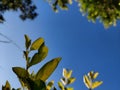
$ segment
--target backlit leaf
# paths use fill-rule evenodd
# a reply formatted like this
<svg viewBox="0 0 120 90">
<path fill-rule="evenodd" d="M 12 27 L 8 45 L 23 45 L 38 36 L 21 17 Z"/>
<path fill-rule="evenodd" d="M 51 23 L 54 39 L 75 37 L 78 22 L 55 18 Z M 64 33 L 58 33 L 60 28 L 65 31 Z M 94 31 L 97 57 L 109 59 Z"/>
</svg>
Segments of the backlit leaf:
<svg viewBox="0 0 120 90">
<path fill-rule="evenodd" d="M 66 70 L 64 67 L 63 72 L 63 77 L 67 78 L 67 79 L 71 77 L 72 73 L 72 70 Z"/>
<path fill-rule="evenodd" d="M 7 80 L 5 86 L 2 86 L 2 90 L 11 90 L 11 87 L 8 81 Z"/>
<path fill-rule="evenodd" d="M 64 87 L 62 83 L 60 82 L 58 82 L 58 85 L 61 90 L 64 90 Z"/>
<path fill-rule="evenodd" d="M 89 79 L 87 75 L 84 75 L 83 79 L 84 83 L 85 84 L 87 88 L 91 88 L 91 85 L 92 83 Z"/>
<path fill-rule="evenodd" d="M 68 84 L 72 84 L 76 79 L 77 78 L 72 77 L 68 79 Z"/>
<path fill-rule="evenodd" d="M 60 57 L 56 58 L 55 58 L 48 62 L 38 71 L 36 75 L 36 79 L 40 79 L 44 81 L 46 81 L 50 75 L 51 75 L 58 65 L 61 59 Z"/>
<path fill-rule="evenodd" d="M 88 73 L 89 78 L 94 79 L 96 79 L 99 74 L 100 73 L 92 71 Z"/>
<path fill-rule="evenodd" d="M 96 81 L 92 83 L 92 89 L 93 89 L 99 86 L 104 82 L 101 81 Z"/>
<path fill-rule="evenodd" d="M 98 72 L 95 72 L 93 76 L 93 79 L 96 79 L 99 74 Z"/>
<path fill-rule="evenodd" d="M 39 63 L 43 60 L 44 60 L 48 53 L 48 48 L 45 46 L 41 46 L 43 47 L 39 47 L 41 48 L 38 53 L 34 54 L 34 55 L 31 60 L 29 64 L 29 68 L 31 66 Z"/>
<path fill-rule="evenodd" d="M 28 72 L 23 68 L 19 67 L 12 67 L 13 72 L 20 78 L 24 78 L 28 76 Z"/>
<path fill-rule="evenodd" d="M 24 35 L 25 39 L 25 44 L 27 50 L 31 44 L 31 42 L 30 38 L 26 35 Z"/>
<path fill-rule="evenodd" d="M 44 39 L 43 38 L 39 38 L 33 42 L 30 48 L 30 50 L 38 50 L 40 46 L 44 43 Z"/>
</svg>

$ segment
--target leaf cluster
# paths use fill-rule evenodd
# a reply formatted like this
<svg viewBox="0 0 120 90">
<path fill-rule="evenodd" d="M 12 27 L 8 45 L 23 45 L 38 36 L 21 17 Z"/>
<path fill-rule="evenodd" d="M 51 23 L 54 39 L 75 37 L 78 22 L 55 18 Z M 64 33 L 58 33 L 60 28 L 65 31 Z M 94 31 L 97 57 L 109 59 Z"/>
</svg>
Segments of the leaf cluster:
<svg viewBox="0 0 120 90">
<path fill-rule="evenodd" d="M 71 4 L 72 4 L 72 0 L 50 0 L 51 2 L 50 3 L 52 7 L 52 9 L 56 12 L 58 12 L 58 7 L 60 7 L 60 9 L 64 10 L 68 10 L 68 5 Z"/>
<path fill-rule="evenodd" d="M 102 84 L 104 82 L 102 81 L 95 81 L 95 80 L 99 74 L 100 73 L 92 71 L 87 74 L 89 75 L 84 75 L 83 78 L 84 83 L 89 90 L 92 90 L 96 88 Z"/>
<path fill-rule="evenodd" d="M 60 57 L 55 58 L 51 60 L 46 63 L 40 68 L 39 69 L 37 72 L 38 73 L 31 72 L 33 73 L 30 73 L 29 68 L 32 67 L 32 66 L 37 64 L 44 60 L 48 53 L 48 49 L 46 45 L 45 44 L 43 37 L 42 39 L 41 37 L 32 42 L 31 43 L 31 39 L 26 35 L 25 36 L 25 44 L 26 50 L 24 51 L 24 55 L 26 63 L 26 68 L 20 67 L 13 67 L 12 69 L 13 71 L 17 76 L 23 88 L 27 88 L 29 90 L 46 90 L 46 85 L 45 83 L 46 81 L 54 71 L 58 65 L 61 59 Z M 10 84 L 7 81 L 5 86 L 3 86 L 3 90 L 11 90 Z M 29 57 L 29 53 L 33 51 L 37 51 L 36 52 L 32 57 Z M 10 89 L 7 89 L 8 87 Z M 4 89 L 5 87 L 6 89 Z"/>
<path fill-rule="evenodd" d="M 95 22 L 98 18 L 100 21 L 101 22 L 102 22 L 105 28 L 107 28 L 113 25 L 114 26 L 116 26 L 117 20 L 119 20 L 120 18 L 120 0 L 77 0 L 78 4 L 83 15 L 87 15 L 88 20 L 93 21 L 91 22 Z M 59 6 L 62 10 L 68 10 L 68 7 L 71 3 L 72 5 L 73 0 L 49 0 L 47 1 L 51 1 L 51 5 L 54 11 L 58 11 Z"/>
<path fill-rule="evenodd" d="M 80 10 L 82 13 L 87 15 L 88 20 L 90 20 L 94 22 L 97 20 L 95 19 L 98 19 L 103 23 L 106 28 L 107 28 L 113 25 L 114 26 L 116 26 L 117 19 L 118 21 L 120 18 L 120 0 L 79 0 L 78 3 L 79 1 Z"/>
<path fill-rule="evenodd" d="M 3 15 L 6 11 L 12 11 L 10 10 L 15 11 L 20 11 L 21 12 L 20 17 L 22 20 L 30 19 L 34 19 L 37 15 L 37 13 L 35 11 L 36 7 L 33 3 L 32 0 L 0 0 L 0 21 L 1 23 L 5 21 L 5 19 Z"/>
<path fill-rule="evenodd" d="M 9 82 L 7 80 L 6 83 L 3 87 L 2 85 L 2 90 L 57 90 L 55 86 L 54 85 L 54 81 L 52 80 L 49 82 L 48 83 L 46 82 L 47 80 L 55 70 L 57 67 L 61 59 L 60 57 L 54 58 L 46 63 L 40 68 L 39 69 L 35 74 L 33 70 L 32 74 L 29 69 L 33 66 L 40 63 L 44 60 L 48 53 L 48 49 L 43 38 L 41 38 L 41 37 L 37 39 L 32 42 L 30 38 L 26 35 L 25 36 L 25 48 L 26 48 L 24 52 L 24 57 L 26 62 L 26 66 L 25 68 L 21 67 L 12 67 L 13 72 L 17 75 L 18 78 L 20 83 L 21 83 L 22 88 L 18 88 L 16 89 L 11 87 Z M 75 82 L 76 78 L 72 77 L 72 70 L 69 70 L 64 68 L 63 70 L 62 77 L 58 83 L 58 86 L 60 90 L 74 90 L 74 88 L 69 86 L 71 84 Z M 89 75 L 84 75 L 83 78 L 84 83 L 87 87 L 89 90 L 93 90 L 95 88 L 99 86 L 104 82 L 100 81 L 95 81 L 95 80 L 99 74 L 100 73 L 92 71 L 87 74 Z M 31 56 L 30 58 L 29 54 L 34 51 L 36 53 Z"/>
<path fill-rule="evenodd" d="M 67 86 L 71 84 L 76 80 L 76 78 L 72 77 L 72 70 L 69 70 L 64 68 L 63 71 L 63 78 L 62 76 L 61 81 L 58 82 L 58 85 L 61 90 L 74 90 L 74 88 L 70 87 Z"/>
</svg>

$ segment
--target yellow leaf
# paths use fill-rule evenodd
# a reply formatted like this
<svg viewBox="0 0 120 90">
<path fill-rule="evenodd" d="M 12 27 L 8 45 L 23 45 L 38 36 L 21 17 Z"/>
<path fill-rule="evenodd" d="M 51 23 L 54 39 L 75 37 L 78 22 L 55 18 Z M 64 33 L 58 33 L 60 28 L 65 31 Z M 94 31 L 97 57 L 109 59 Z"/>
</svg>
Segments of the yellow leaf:
<svg viewBox="0 0 120 90">
<path fill-rule="evenodd" d="M 91 85 L 92 83 L 89 79 L 87 75 L 84 75 L 83 79 L 84 83 L 85 84 L 87 88 L 91 88 Z"/>
<path fill-rule="evenodd" d="M 33 42 L 30 48 L 30 50 L 35 50 L 39 49 L 40 46 L 44 43 L 44 39 L 43 38 L 39 38 Z"/>
<path fill-rule="evenodd" d="M 99 86 L 104 82 L 101 81 L 96 81 L 92 83 L 92 89 L 93 89 Z"/>
<path fill-rule="evenodd" d="M 95 74 L 94 72 L 93 79 L 96 79 L 99 74 L 97 71 Z"/>
<path fill-rule="evenodd" d="M 3 86 L 3 90 L 8 90 L 6 89 L 10 90 L 11 87 L 8 81 L 7 80 L 5 86 Z"/>
<path fill-rule="evenodd" d="M 77 78 L 72 77 L 68 79 L 68 84 L 72 84 L 76 79 Z"/>
<path fill-rule="evenodd" d="M 99 74 L 100 73 L 92 71 L 88 73 L 89 78 L 94 79 L 96 79 Z"/>
<path fill-rule="evenodd" d="M 70 78 L 72 74 L 72 70 L 71 70 L 67 72 L 67 78 Z"/>
<path fill-rule="evenodd" d="M 71 87 L 67 87 L 66 90 L 75 90 Z"/>
<path fill-rule="evenodd" d="M 64 90 L 64 87 L 62 83 L 60 82 L 58 82 L 58 85 L 61 90 Z"/>
<path fill-rule="evenodd" d="M 66 77 L 67 70 L 64 68 L 63 69 L 63 77 Z"/>
<path fill-rule="evenodd" d="M 67 78 L 66 79 L 70 78 L 72 74 L 72 70 L 66 70 L 64 67 L 63 72 L 63 77 Z"/>
<path fill-rule="evenodd" d="M 41 47 L 40 45 L 39 52 L 37 53 L 35 53 L 31 60 L 29 64 L 29 67 L 33 65 L 37 64 L 44 60 L 48 53 L 48 48 L 46 46 L 42 45 Z"/>
</svg>

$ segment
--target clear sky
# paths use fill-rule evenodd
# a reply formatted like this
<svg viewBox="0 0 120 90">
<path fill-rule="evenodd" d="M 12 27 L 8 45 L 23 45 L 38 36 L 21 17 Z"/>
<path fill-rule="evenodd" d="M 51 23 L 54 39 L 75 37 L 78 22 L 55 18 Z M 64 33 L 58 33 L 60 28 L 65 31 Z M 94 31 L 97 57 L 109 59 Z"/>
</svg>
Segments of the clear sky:
<svg viewBox="0 0 120 90">
<path fill-rule="evenodd" d="M 120 65 L 120 28 L 119 21 L 116 27 L 110 27 L 109 29 L 105 29 L 102 24 L 98 21 L 96 23 L 88 22 L 87 18 L 82 16 L 82 15 L 79 11 L 79 9 L 77 3 L 72 3 L 74 4 L 70 6 L 68 11 L 61 11 L 60 9 L 59 13 L 54 13 L 50 7 L 47 3 L 41 0 L 39 1 L 35 0 L 36 2 L 38 7 L 37 11 L 39 12 L 39 16 L 33 21 L 28 20 L 23 22 L 18 17 L 18 13 L 12 13 L 14 12 L 6 13 L 5 14 L 6 21 L 4 24 L 0 24 L 0 32 L 8 37 L 20 47 L 21 48 L 17 48 L 15 45 L 11 44 L 0 43 L 0 86 L 5 83 L 6 79 L 7 80 L 11 83 L 13 87 L 19 87 L 20 85 L 15 74 L 12 71 L 11 67 L 16 66 L 20 66 L 24 67 L 25 66 L 25 62 L 23 57 L 22 50 L 24 50 L 24 34 L 26 34 L 30 36 L 33 41 L 39 37 L 43 37 L 45 40 L 46 44 L 49 48 L 49 52 L 46 61 L 50 60 L 53 58 L 60 56 L 62 57 L 62 61 L 60 63 L 58 67 L 49 80 L 55 80 L 56 83 L 61 78 L 62 74 L 62 70 L 63 68 L 67 68 L 73 70 L 73 76 L 77 78 L 76 82 L 71 86 L 73 86 L 75 90 L 87 90 L 83 82 L 83 75 L 88 73 L 88 72 L 92 70 L 97 71 L 100 73 L 98 80 L 102 80 L 104 83 L 99 87 L 95 90 L 120 90 L 120 69 L 119 71 Z M 34 68 L 36 72 L 42 64 L 40 64 L 32 68 L 32 71 Z M 7 40 L 1 36 L 0 35 L 0 40 Z"/>
</svg>

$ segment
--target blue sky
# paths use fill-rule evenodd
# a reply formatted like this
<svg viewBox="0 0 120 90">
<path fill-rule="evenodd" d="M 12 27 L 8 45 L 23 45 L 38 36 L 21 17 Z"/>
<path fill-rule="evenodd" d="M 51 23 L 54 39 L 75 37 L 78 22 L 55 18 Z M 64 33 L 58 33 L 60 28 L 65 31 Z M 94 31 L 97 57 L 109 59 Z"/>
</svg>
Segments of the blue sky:
<svg viewBox="0 0 120 90">
<path fill-rule="evenodd" d="M 6 21 L 4 24 L 0 24 L 0 33 L 1 33 L 7 36 L 21 48 L 17 48 L 15 45 L 11 44 L 0 43 L 0 78 L 1 76 L 0 82 L 0 86 L 5 83 L 6 80 L 9 80 L 13 87 L 19 87 L 20 85 L 15 74 L 12 72 L 11 67 L 16 66 L 20 66 L 24 67 L 25 66 L 25 62 L 23 57 L 22 50 L 24 50 L 24 34 L 26 34 L 30 36 L 33 41 L 39 37 L 43 37 L 45 40 L 46 44 L 49 48 L 49 52 L 47 57 L 45 60 L 45 62 L 52 59 L 53 58 L 60 56 L 62 57 L 62 61 L 60 63 L 58 67 L 49 80 L 55 80 L 56 83 L 61 77 L 62 75 L 62 69 L 65 68 L 72 69 L 73 71 L 73 76 L 77 78 L 77 79 L 73 85 L 72 85 L 75 89 L 76 90 L 80 89 L 81 90 L 87 90 L 82 80 L 83 80 L 83 75 L 88 73 L 88 72 L 92 70 L 97 71 L 100 73 L 98 80 L 103 80 L 104 83 L 99 87 L 95 90 L 119 90 L 120 88 L 120 82 L 119 84 L 120 78 L 120 74 L 119 70 L 120 66 L 120 32 L 119 28 L 120 28 L 119 21 L 116 27 L 110 27 L 109 29 L 105 29 L 102 24 L 97 21 L 96 23 L 88 22 L 87 18 L 82 16 L 82 15 L 79 11 L 79 9 L 77 3 L 73 3 L 69 8 L 71 8 L 67 11 L 61 11 L 60 9 L 59 13 L 54 13 L 50 7 L 46 2 L 42 1 L 36 1 L 38 7 L 37 11 L 39 12 L 39 16 L 33 21 L 28 20 L 23 22 L 18 17 L 18 13 L 9 12 L 5 13 Z M 41 64 L 38 65 L 32 68 L 32 71 L 34 68 L 36 72 L 41 65 Z M 0 40 L 7 40 L 1 36 L 0 35 Z"/>
</svg>

